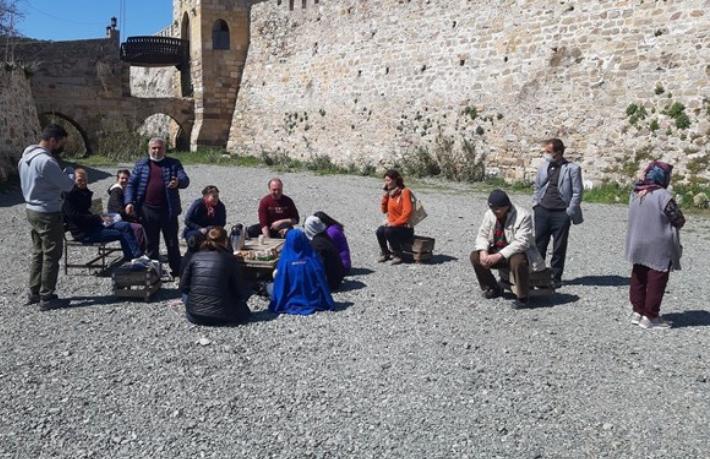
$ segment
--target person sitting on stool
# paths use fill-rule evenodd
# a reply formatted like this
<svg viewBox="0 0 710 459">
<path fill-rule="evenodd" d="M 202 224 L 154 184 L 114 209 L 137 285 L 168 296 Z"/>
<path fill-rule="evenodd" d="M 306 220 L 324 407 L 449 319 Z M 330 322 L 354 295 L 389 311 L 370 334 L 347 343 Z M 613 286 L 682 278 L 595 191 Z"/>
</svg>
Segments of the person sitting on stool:
<svg viewBox="0 0 710 459">
<path fill-rule="evenodd" d="M 534 271 L 544 269 L 544 262 L 535 245 L 531 213 L 512 204 L 507 194 L 503 190 L 496 189 L 489 195 L 488 202 L 489 209 L 485 213 L 475 243 L 475 249 L 469 256 L 485 299 L 491 299 L 501 295 L 501 289 L 490 269 L 509 268 L 516 285 L 518 297 L 513 304 L 513 309 L 524 307 L 528 304 L 529 280 L 529 270 L 531 265 Z"/>
</svg>

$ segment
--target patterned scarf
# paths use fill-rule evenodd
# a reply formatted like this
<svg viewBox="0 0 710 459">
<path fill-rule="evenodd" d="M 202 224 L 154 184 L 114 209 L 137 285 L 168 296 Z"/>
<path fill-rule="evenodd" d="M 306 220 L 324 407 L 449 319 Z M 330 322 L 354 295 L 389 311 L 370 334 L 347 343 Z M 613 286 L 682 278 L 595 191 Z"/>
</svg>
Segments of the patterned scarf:
<svg viewBox="0 0 710 459">
<path fill-rule="evenodd" d="M 504 248 L 508 245 L 504 230 L 504 223 L 501 219 L 496 219 L 496 222 L 494 232 L 494 240 L 493 245 L 496 252 L 498 252 Z"/>
<path fill-rule="evenodd" d="M 216 204 L 211 204 L 208 200 L 206 196 L 204 199 L 203 197 L 203 202 L 205 206 L 207 213 L 207 217 L 210 218 L 214 218 L 215 214 L 215 210 Z"/>
<path fill-rule="evenodd" d="M 634 186 L 634 192 L 643 195 L 655 190 L 663 188 L 667 188 L 670 182 L 673 166 L 667 163 L 660 161 L 652 161 L 644 170 L 643 175 L 643 179 L 636 182 Z"/>
</svg>

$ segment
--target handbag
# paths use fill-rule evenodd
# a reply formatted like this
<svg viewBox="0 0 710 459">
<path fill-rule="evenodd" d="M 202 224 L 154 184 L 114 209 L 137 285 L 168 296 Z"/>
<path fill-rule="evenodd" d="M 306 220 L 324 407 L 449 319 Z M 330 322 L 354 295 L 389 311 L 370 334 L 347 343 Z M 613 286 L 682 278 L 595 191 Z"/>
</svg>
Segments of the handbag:
<svg viewBox="0 0 710 459">
<path fill-rule="evenodd" d="M 416 198 L 414 194 L 410 192 L 412 202 L 412 206 L 413 210 L 409 218 L 408 223 L 409 226 L 414 227 L 428 216 L 420 200 Z"/>
</svg>

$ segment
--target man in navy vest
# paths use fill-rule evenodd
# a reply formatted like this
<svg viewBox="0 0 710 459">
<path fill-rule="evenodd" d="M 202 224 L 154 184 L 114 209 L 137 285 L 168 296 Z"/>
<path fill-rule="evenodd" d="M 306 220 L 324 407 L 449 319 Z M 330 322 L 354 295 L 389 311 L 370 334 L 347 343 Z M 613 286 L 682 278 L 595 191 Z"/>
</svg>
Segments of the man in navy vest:
<svg viewBox="0 0 710 459">
<path fill-rule="evenodd" d="M 554 287 L 559 289 L 564 268 L 570 224 L 579 224 L 583 222 L 581 204 L 583 192 L 582 171 L 579 165 L 569 162 L 563 156 L 566 147 L 561 140 L 555 138 L 544 142 L 545 156 L 545 161 L 540 167 L 534 182 L 533 206 L 534 212 L 535 236 L 538 251 L 545 259 L 550 238 L 554 239 L 551 263 Z"/>
<path fill-rule="evenodd" d="M 189 187 L 189 180 L 179 160 L 172 158 L 166 157 L 166 148 L 164 140 L 160 138 L 152 138 L 148 144 L 149 157 L 138 160 L 129 179 L 124 197 L 125 211 L 128 215 L 138 215 L 146 233 L 146 253 L 148 257 L 155 260 L 159 259 L 159 241 L 161 230 L 168 252 L 168 260 L 172 277 L 178 276 L 180 271 L 181 258 L 178 235 L 178 217 L 182 211 L 180 201 L 179 190 Z"/>
</svg>

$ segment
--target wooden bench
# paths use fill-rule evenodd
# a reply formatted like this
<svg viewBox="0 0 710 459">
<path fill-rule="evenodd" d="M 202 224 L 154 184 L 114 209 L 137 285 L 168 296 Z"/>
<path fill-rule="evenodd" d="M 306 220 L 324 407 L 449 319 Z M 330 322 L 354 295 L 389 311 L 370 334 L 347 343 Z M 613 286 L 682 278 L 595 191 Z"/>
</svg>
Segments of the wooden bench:
<svg viewBox="0 0 710 459">
<path fill-rule="evenodd" d="M 552 284 L 552 272 L 548 267 L 543 270 L 529 273 L 529 296 L 546 296 L 554 294 L 555 290 Z M 510 291 L 517 296 L 518 293 L 514 278 L 512 280 L 508 269 L 500 269 L 499 272 L 500 277 L 499 286 L 501 289 Z"/>
<path fill-rule="evenodd" d="M 433 257 L 433 251 L 435 244 L 435 239 L 423 236 L 414 235 L 412 243 L 404 246 L 404 252 L 411 257 L 417 263 L 428 261 Z"/>
</svg>

